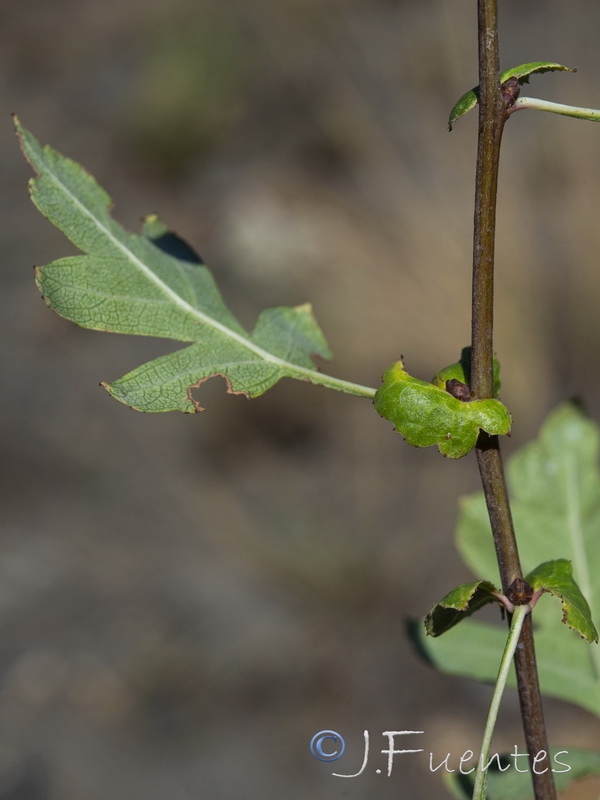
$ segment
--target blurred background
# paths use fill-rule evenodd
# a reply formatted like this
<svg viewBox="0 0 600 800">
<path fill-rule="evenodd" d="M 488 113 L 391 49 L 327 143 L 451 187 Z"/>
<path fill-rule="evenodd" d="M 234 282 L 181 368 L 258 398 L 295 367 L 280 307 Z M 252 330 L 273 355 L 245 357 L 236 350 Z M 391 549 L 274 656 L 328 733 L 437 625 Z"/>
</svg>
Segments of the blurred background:
<svg viewBox="0 0 600 800">
<path fill-rule="evenodd" d="M 476 113 L 466 116 L 449 136 L 446 116 L 457 98 L 477 82 L 475 0 L 128 0 L 22 0 L 0 4 L 0 147 L 2 243 L 2 517 L 0 575 L 0 799 L 5 800 L 310 798 L 444 797 L 441 779 L 417 756 L 400 761 L 392 778 L 374 775 L 374 766 L 356 780 L 333 779 L 329 773 L 358 771 L 365 729 L 370 730 L 373 758 L 385 745 L 382 730 L 424 730 L 417 746 L 437 757 L 478 749 L 490 688 L 437 674 L 418 659 L 405 635 L 406 618 L 420 616 L 453 585 L 471 578 L 452 545 L 459 496 L 479 489 L 474 458 L 448 463 L 433 450 L 410 449 L 365 400 L 286 380 L 254 402 L 226 395 L 220 378 L 203 387 L 204 415 L 140 415 L 112 401 L 99 385 L 172 348 L 169 342 L 99 334 L 78 328 L 49 313 L 34 286 L 32 269 L 74 250 L 29 204 L 26 187 L 31 171 L 20 155 L 8 112 L 14 111 L 37 137 L 83 164 L 113 196 L 117 219 L 137 231 L 142 216 L 155 211 L 198 250 L 212 269 L 229 305 L 249 327 L 263 307 L 311 302 L 335 356 L 330 373 L 376 387 L 385 368 L 403 354 L 410 373 L 425 379 L 457 358 L 470 336 L 470 261 Z M 548 411 L 562 400 L 579 395 L 595 419 L 600 416 L 599 313 L 600 126 L 532 112 L 511 118 L 505 135 L 499 207 L 496 350 L 503 365 L 503 398 L 515 417 L 507 454 L 534 436 Z M 589 0 L 501 1 L 501 68 L 535 60 L 556 60 L 580 71 L 534 77 L 527 94 L 584 106 L 600 107 L 599 5 Z M 551 700 L 547 705 L 550 735 L 564 745 L 599 746 L 600 723 L 584 712 Z M 321 729 L 335 729 L 347 738 L 348 755 L 331 767 L 310 756 L 308 742 Z M 515 696 L 509 696 L 494 746 L 511 748 L 522 740 Z M 600 783 L 589 780 L 563 797 L 597 798 Z"/>
</svg>

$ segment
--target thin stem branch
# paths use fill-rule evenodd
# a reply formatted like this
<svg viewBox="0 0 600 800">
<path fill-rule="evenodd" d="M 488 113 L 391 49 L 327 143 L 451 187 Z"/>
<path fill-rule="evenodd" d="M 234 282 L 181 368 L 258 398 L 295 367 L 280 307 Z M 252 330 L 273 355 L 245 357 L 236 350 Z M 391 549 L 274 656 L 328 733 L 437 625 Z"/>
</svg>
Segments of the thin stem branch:
<svg viewBox="0 0 600 800">
<path fill-rule="evenodd" d="M 479 46 L 479 128 L 474 223 L 471 386 L 474 396 L 483 400 L 493 396 L 493 323 L 494 257 L 497 185 L 501 141 L 504 124 L 514 100 L 501 90 L 499 83 L 497 0 L 478 0 Z M 498 438 L 482 433 L 477 446 L 477 459 L 489 515 L 504 593 L 508 591 L 514 581 L 522 578 L 522 574 Z M 530 614 L 524 623 L 515 658 L 522 718 L 536 800 L 555 800 L 556 793 L 548 759 L 536 762 L 549 768 L 540 774 L 533 770 L 533 758 L 543 750 L 548 753 L 547 737 L 544 725 Z"/>
<path fill-rule="evenodd" d="M 545 111 L 586 120 L 600 122 L 600 110 L 596 109 L 566 105 L 531 97 L 523 97 L 516 100 L 512 111 L 523 109 L 533 109 Z"/>
<path fill-rule="evenodd" d="M 516 607 L 513 615 L 509 634 L 502 658 L 485 726 L 480 755 L 475 776 L 474 788 L 472 796 L 472 800 L 485 800 L 487 793 L 486 787 L 487 781 L 487 767 L 493 734 L 501 701 L 512 661 L 518 642 L 523 624 L 526 616 L 530 611 L 529 605 L 522 605 Z"/>
</svg>

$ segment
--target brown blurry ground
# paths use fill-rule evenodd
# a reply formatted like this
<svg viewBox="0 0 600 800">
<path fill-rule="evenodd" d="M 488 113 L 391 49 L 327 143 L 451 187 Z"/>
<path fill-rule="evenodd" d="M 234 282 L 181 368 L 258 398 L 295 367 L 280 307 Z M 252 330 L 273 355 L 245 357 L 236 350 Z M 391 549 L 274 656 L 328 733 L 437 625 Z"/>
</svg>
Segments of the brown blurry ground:
<svg viewBox="0 0 600 800">
<path fill-rule="evenodd" d="M 288 380 L 254 402 L 226 396 L 219 381 L 205 389 L 205 415 L 140 415 L 115 403 L 97 386 L 170 349 L 169 342 L 104 335 L 78 329 L 47 311 L 32 282 L 31 269 L 73 250 L 31 207 L 25 190 L 30 171 L 20 156 L 8 113 L 14 110 L 37 137 L 83 163 L 113 195 L 118 219 L 135 230 L 142 215 L 156 211 L 204 255 L 233 310 L 250 326 L 261 307 L 311 301 L 335 355 L 333 374 L 375 386 L 385 368 L 403 353 L 410 372 L 424 378 L 456 358 L 469 338 L 470 247 L 476 114 L 464 118 L 449 137 L 446 116 L 456 97 L 476 82 L 475 3 L 455 0 L 200 0 L 129 0 L 21 0 L 0 5 L 2 292 L 2 520 L 0 570 L 0 800 L 307 798 L 443 798 L 441 782 L 418 757 L 405 758 L 391 779 L 375 775 L 375 754 L 366 775 L 346 782 L 329 774 L 358 768 L 363 729 L 371 731 L 373 754 L 384 747 L 383 729 L 426 731 L 417 747 L 442 755 L 477 748 L 490 688 L 438 675 L 419 661 L 405 637 L 405 624 L 468 575 L 452 542 L 458 496 L 479 488 L 472 458 L 449 464 L 434 452 L 409 449 L 364 401 Z M 554 404 L 578 395 L 598 420 L 600 149 L 600 126 L 532 112 L 515 116 L 508 125 L 501 176 L 496 348 L 503 365 L 503 396 L 516 422 L 508 453 L 530 439 Z M 545 58 L 580 68 L 578 74 L 533 77 L 531 95 L 591 106 L 600 106 L 599 3 L 501 2 L 502 67 Z M 550 734 L 560 744 L 598 747 L 599 721 L 563 703 L 548 702 Z M 344 733 L 354 762 L 319 763 L 308 752 L 309 737 L 323 728 Z M 515 697 L 510 696 L 496 746 L 510 748 L 521 740 Z M 590 781 L 568 797 L 597 797 L 598 784 Z"/>
</svg>

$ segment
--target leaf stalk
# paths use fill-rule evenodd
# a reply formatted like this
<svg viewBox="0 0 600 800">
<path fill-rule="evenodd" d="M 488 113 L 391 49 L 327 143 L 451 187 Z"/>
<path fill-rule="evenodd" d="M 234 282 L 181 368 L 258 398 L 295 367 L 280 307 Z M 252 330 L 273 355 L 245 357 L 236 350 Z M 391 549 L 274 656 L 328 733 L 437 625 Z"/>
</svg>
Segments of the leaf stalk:
<svg viewBox="0 0 600 800">
<path fill-rule="evenodd" d="M 487 794 L 487 767 L 492 738 L 503 694 L 514 654 L 517 647 L 523 624 L 527 615 L 531 611 L 530 604 L 516 606 L 512 619 L 509 634 L 502 658 L 485 726 L 480 755 L 476 771 L 472 800 L 486 800 Z"/>
<path fill-rule="evenodd" d="M 600 110 L 596 109 L 566 105 L 531 97 L 520 97 L 514 104 L 512 112 L 524 109 L 531 109 L 540 110 L 591 121 L 600 122 Z"/>
</svg>

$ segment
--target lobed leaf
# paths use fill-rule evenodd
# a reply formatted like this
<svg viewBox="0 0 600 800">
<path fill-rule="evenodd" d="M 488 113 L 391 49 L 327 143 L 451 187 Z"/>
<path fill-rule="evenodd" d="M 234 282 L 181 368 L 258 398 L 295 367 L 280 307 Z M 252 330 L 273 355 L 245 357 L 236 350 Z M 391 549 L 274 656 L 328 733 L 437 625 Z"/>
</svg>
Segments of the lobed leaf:
<svg viewBox="0 0 600 800">
<path fill-rule="evenodd" d="M 432 608 L 425 618 L 425 627 L 427 634 L 434 637 L 439 636 L 487 604 L 498 601 L 498 590 L 491 582 L 481 580 L 474 582 L 460 585 L 451 591 Z"/>
<path fill-rule="evenodd" d="M 550 71 L 567 71 L 574 72 L 577 70 L 552 62 L 531 62 L 501 72 L 499 76 L 499 83 L 501 84 L 512 77 L 516 77 L 521 85 L 528 82 L 530 75 L 538 73 L 542 73 Z M 479 95 L 479 85 L 464 94 L 457 102 L 450 113 L 449 122 L 449 130 L 452 130 L 453 123 L 463 116 L 477 104 Z"/>
<path fill-rule="evenodd" d="M 504 435 L 510 432 L 511 419 L 508 410 L 496 399 L 463 402 L 439 387 L 412 377 L 404 369 L 402 361 L 398 361 L 385 372 L 382 385 L 377 391 L 375 397 L 375 408 L 381 416 L 391 421 L 409 444 L 420 447 L 437 446 L 442 454 L 451 458 L 461 458 L 475 446 L 480 430 L 484 430 L 490 434 Z"/>
<path fill-rule="evenodd" d="M 193 389 L 215 374 L 225 376 L 229 392 L 256 398 L 284 377 L 291 377 L 372 398 L 375 390 L 318 373 L 312 357 L 330 358 L 329 348 L 309 306 L 270 308 L 261 313 L 252 334 L 245 330 L 226 306 L 209 270 L 185 243 L 169 232 L 156 216 L 146 218 L 143 235 L 128 234 L 111 216 L 109 196 L 81 166 L 40 143 L 14 119 L 24 154 L 38 175 L 30 183 L 31 198 L 40 211 L 82 251 L 83 255 L 61 259 L 36 270 L 36 282 L 48 305 L 62 316 L 81 326 L 103 331 L 169 338 L 187 343 L 187 347 L 143 365 L 116 381 L 104 385 L 113 397 L 137 410 L 152 412 L 175 410 L 190 412 L 203 410 L 193 395 Z"/>
<path fill-rule="evenodd" d="M 512 457 L 507 466 L 507 475 L 512 502 L 512 509 L 523 567 L 526 572 L 534 569 L 539 562 L 567 557 L 572 563 L 574 576 L 590 607 L 592 620 L 600 617 L 600 475 L 598 470 L 599 428 L 576 405 L 566 403 L 551 414 L 542 427 L 538 439 L 528 444 Z M 565 628 L 550 602 L 539 602 L 533 612 L 536 629 L 536 652 L 542 692 L 579 705 L 600 716 L 600 648 L 595 644 L 585 647 L 579 636 Z M 506 639 L 505 627 L 468 620 L 439 639 L 426 638 L 423 628 L 417 635 L 419 646 L 428 659 L 443 671 L 493 683 L 496 677 L 498 654 L 502 652 Z M 462 556 L 474 574 L 486 574 L 499 581 L 498 571 L 485 501 L 481 493 L 462 500 L 457 532 L 458 546 Z M 516 686 L 513 674 L 508 684 Z"/>
</svg>

